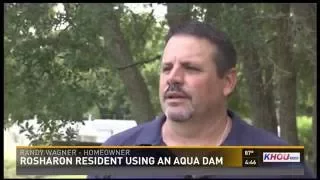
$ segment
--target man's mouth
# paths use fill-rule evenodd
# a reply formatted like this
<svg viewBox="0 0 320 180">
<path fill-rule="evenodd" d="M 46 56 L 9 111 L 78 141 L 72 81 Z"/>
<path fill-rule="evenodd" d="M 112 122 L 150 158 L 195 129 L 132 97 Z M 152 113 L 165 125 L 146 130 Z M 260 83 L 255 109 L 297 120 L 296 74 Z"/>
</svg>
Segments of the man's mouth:
<svg viewBox="0 0 320 180">
<path fill-rule="evenodd" d="M 187 96 L 186 95 L 182 93 L 170 92 L 171 93 L 167 93 L 165 96 L 165 99 L 185 99 L 189 97 Z"/>
</svg>

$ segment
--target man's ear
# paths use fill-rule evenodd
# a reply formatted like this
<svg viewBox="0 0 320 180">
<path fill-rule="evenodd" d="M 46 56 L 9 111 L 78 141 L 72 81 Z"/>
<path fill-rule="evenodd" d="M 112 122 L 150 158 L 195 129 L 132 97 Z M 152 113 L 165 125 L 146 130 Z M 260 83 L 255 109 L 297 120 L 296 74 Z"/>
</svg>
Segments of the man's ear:
<svg viewBox="0 0 320 180">
<path fill-rule="evenodd" d="M 235 68 L 231 68 L 231 69 L 227 71 L 224 77 L 224 84 L 223 93 L 225 97 L 226 95 L 226 97 L 230 95 L 231 95 L 231 94 L 234 90 L 236 86 L 237 80 L 237 73 Z"/>
</svg>

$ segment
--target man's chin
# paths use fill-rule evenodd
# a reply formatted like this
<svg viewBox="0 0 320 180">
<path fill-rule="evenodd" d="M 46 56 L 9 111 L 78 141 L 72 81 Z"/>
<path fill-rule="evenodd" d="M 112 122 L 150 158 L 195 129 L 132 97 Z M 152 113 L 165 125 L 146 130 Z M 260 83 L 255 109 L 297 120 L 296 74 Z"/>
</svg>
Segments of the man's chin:
<svg viewBox="0 0 320 180">
<path fill-rule="evenodd" d="M 168 111 L 164 114 L 166 114 L 167 118 L 173 121 L 180 122 L 188 121 L 190 118 L 191 120 L 192 114 L 191 112 L 180 112 Z"/>
</svg>

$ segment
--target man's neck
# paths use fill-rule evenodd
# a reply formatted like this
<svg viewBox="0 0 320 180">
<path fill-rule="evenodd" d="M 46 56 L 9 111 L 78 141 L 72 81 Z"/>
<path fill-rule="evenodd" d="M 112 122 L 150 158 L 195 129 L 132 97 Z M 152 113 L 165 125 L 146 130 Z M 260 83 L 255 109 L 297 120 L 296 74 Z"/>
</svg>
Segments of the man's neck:
<svg viewBox="0 0 320 180">
<path fill-rule="evenodd" d="M 177 122 L 167 119 L 163 125 L 162 130 L 162 134 L 163 140 L 167 146 L 186 145 L 208 145 L 217 146 L 221 145 L 228 134 L 231 128 L 231 120 L 228 116 L 226 110 L 225 112 L 220 113 L 206 119 L 204 118 L 194 118 L 184 122 Z"/>
</svg>

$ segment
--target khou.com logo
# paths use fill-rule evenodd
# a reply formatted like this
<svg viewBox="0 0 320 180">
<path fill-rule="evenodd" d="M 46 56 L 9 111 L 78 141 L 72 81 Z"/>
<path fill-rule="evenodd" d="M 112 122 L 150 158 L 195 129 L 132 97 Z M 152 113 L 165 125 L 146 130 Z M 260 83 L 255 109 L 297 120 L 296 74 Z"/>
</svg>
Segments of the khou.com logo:
<svg viewBox="0 0 320 180">
<path fill-rule="evenodd" d="M 300 152 L 263 152 L 263 162 L 300 162 Z"/>
</svg>

